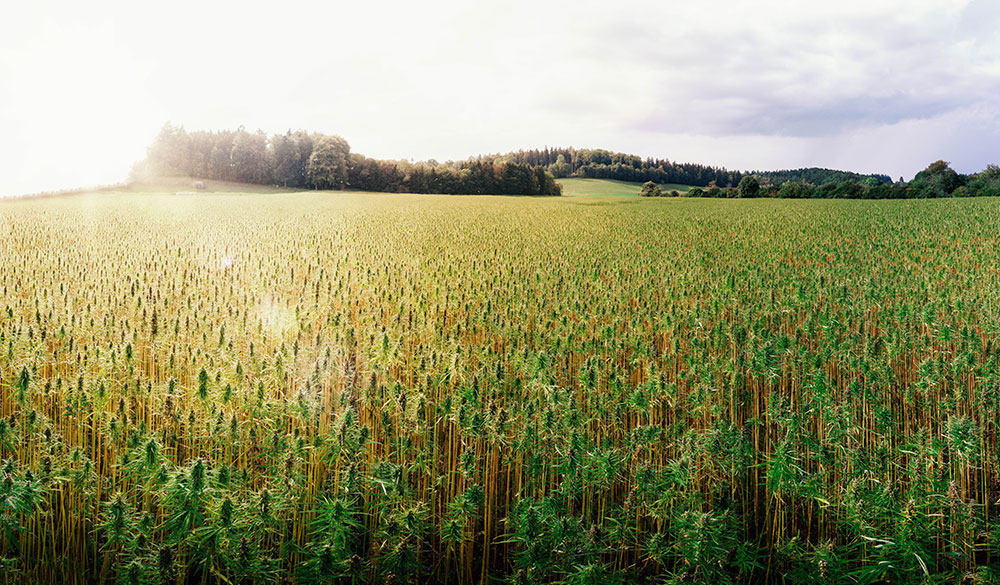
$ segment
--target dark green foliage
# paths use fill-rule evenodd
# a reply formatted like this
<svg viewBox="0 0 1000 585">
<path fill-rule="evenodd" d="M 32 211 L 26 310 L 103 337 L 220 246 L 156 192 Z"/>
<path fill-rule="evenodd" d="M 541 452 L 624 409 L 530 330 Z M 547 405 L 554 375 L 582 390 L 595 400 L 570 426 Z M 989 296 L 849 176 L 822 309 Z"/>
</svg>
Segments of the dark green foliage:
<svg viewBox="0 0 1000 585">
<path fill-rule="evenodd" d="M 754 173 L 763 178 L 767 178 L 770 183 L 780 187 L 789 182 L 807 183 L 814 185 L 821 185 L 825 183 L 839 183 L 847 181 L 853 181 L 859 183 L 868 183 L 872 185 L 883 184 L 891 184 L 892 180 L 889 176 L 881 174 L 864 175 L 852 172 L 813 167 L 789 170 L 767 171 L 758 171 Z"/>
<path fill-rule="evenodd" d="M 913 181 L 909 183 L 910 190 L 916 193 L 915 197 L 947 197 L 952 195 L 954 191 L 965 184 L 967 178 L 951 169 L 948 162 L 938 160 L 916 175 Z"/>
<path fill-rule="evenodd" d="M 761 186 L 757 177 L 752 175 L 746 175 L 741 179 L 737 188 L 738 193 L 740 198 L 752 198 L 757 197 L 761 190 Z"/>
<path fill-rule="evenodd" d="M 778 196 L 782 198 L 797 199 L 806 199 L 815 197 L 816 189 L 814 185 L 806 182 L 792 181 L 785 181 L 780 187 Z"/>
<path fill-rule="evenodd" d="M 642 197 L 659 197 L 663 196 L 662 189 L 652 181 L 648 181 L 643 184 L 638 196 Z"/>
<path fill-rule="evenodd" d="M 827 199 L 895 199 L 984 196 L 1000 196 L 1000 169 L 993 164 L 981 173 L 967 177 L 954 171 L 943 161 L 937 161 L 921 172 L 909 183 L 892 183 L 880 175 L 864 176 L 822 169 L 803 169 L 803 171 L 825 171 L 821 173 L 789 171 L 762 174 L 754 189 L 755 176 L 745 175 L 735 193 L 741 197 L 761 196 L 794 199 L 816 198 Z M 710 189 L 691 189 L 685 195 L 689 197 L 710 197 L 733 196 L 733 190 Z M 826 182 L 814 183 L 796 180 L 800 177 L 812 177 Z"/>
<path fill-rule="evenodd" d="M 1000 167 L 992 163 L 984 170 L 974 175 L 970 176 L 967 184 L 963 187 L 957 188 L 953 195 L 958 196 L 1000 196 Z"/>
<path fill-rule="evenodd" d="M 634 155 L 600 149 L 578 149 L 570 147 L 521 150 L 501 155 L 494 155 L 488 158 L 501 159 L 537 167 L 543 167 L 559 178 L 571 176 L 637 182 L 651 181 L 658 184 L 670 183 L 700 186 L 707 186 L 713 182 L 724 187 L 736 186 L 741 177 L 741 173 L 722 168 L 690 163 L 678 163 L 664 159 L 644 158 Z"/>
</svg>

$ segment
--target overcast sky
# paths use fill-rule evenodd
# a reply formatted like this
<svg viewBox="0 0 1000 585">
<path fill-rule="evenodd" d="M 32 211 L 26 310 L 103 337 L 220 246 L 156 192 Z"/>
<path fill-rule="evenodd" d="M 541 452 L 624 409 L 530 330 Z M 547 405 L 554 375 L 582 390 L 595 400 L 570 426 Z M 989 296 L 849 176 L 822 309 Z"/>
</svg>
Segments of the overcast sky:
<svg viewBox="0 0 1000 585">
<path fill-rule="evenodd" d="M 841 0 L 837 2 L 760 0 L 661 0 L 644 2 L 442 1 L 404 2 L 169 2 L 55 2 L 42 0 L 7 5 L 0 32 L 0 195 L 121 181 L 168 119 L 191 130 L 245 127 L 272 133 L 298 128 L 344 136 L 354 151 L 377 158 L 462 159 L 470 155 L 549 145 L 602 148 L 743 170 L 821 166 L 909 177 L 940 157 L 968 173 L 1000 160 L 1000 4 L 997 0 Z"/>
</svg>

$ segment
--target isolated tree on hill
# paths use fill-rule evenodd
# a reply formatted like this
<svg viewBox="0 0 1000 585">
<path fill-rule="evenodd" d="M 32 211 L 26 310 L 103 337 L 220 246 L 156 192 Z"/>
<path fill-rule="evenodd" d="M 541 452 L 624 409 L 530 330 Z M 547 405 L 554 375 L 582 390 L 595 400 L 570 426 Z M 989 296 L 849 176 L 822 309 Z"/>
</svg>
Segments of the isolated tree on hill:
<svg viewBox="0 0 1000 585">
<path fill-rule="evenodd" d="M 348 158 L 350 151 L 347 141 L 338 136 L 316 135 L 313 139 L 313 149 L 308 163 L 307 174 L 309 183 L 313 188 L 322 190 L 333 189 L 342 189 L 346 186 L 348 177 Z"/>
<path fill-rule="evenodd" d="M 639 194 L 642 197 L 662 197 L 662 191 L 659 185 L 651 181 L 648 181 L 643 184 Z"/>
</svg>

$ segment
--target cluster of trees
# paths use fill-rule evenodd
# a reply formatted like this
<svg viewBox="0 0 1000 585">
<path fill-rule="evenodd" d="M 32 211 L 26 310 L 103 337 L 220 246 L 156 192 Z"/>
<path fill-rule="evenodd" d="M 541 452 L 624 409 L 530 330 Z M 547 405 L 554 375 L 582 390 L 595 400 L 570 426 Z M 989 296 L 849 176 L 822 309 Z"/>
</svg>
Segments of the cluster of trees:
<svg viewBox="0 0 1000 585">
<path fill-rule="evenodd" d="M 712 191 L 714 195 L 724 197 L 734 195 L 741 181 L 748 175 L 755 175 L 764 187 L 779 187 L 788 182 L 806 183 L 813 185 L 837 184 L 850 182 L 870 186 L 892 183 L 892 178 L 883 174 L 871 174 L 867 175 L 846 171 L 814 167 L 786 170 L 745 173 L 724 168 L 690 163 L 676 163 L 666 159 L 644 158 L 634 155 L 600 149 L 546 148 L 542 149 L 524 150 L 490 156 L 547 168 L 556 178 L 575 177 L 609 179 L 631 182 L 651 182 L 657 184 L 673 183 L 702 187 Z M 670 191 L 652 196 L 671 196 Z"/>
<path fill-rule="evenodd" d="M 669 196 L 676 197 L 680 195 L 680 194 L 677 190 L 665 191 L 658 185 L 652 181 L 648 181 L 643 184 L 638 196 L 645 197 L 660 197 Z"/>
<path fill-rule="evenodd" d="M 500 157 L 480 157 L 458 162 L 439 163 L 435 161 L 418 162 L 376 160 L 351 152 L 348 142 L 340 137 L 299 131 L 269 136 L 260 131 L 252 133 L 241 127 L 236 130 L 187 132 L 183 127 L 167 123 L 149 148 L 142 171 L 160 175 L 185 175 L 193 177 L 308 189 L 347 189 L 388 192 L 463 194 L 560 195 L 561 188 L 546 168 Z"/>
<path fill-rule="evenodd" d="M 1000 196 L 1000 168 L 995 164 L 990 164 L 983 171 L 970 175 L 963 175 L 950 168 L 949 163 L 940 160 L 933 163 L 916 175 L 914 179 L 909 184 L 910 188 L 926 197 L 941 197 Z"/>
<path fill-rule="evenodd" d="M 751 174 L 767 178 L 771 184 L 780 186 L 787 182 L 809 183 L 815 185 L 820 185 L 828 183 L 840 183 L 850 181 L 866 184 L 876 184 L 873 182 L 888 184 L 893 182 L 889 175 L 879 174 L 873 174 L 865 175 L 848 171 L 828 169 L 824 168 L 811 167 L 787 170 L 767 171 L 755 171 Z"/>
<path fill-rule="evenodd" d="M 712 182 L 722 185 L 730 186 L 738 184 L 743 174 L 737 171 L 730 171 L 724 168 L 688 163 L 676 163 L 665 159 L 645 158 L 634 155 L 600 149 L 546 148 L 542 149 L 522 150 L 505 154 L 493 154 L 489 158 L 509 160 L 537 167 L 544 167 L 557 178 L 575 177 L 609 179 L 633 182 L 676 183 L 681 184 L 707 186 Z"/>
<path fill-rule="evenodd" d="M 734 198 L 770 197 L 787 198 L 893 199 L 1000 195 L 1000 169 L 995 164 L 974 175 L 957 174 L 946 161 L 935 161 L 908 183 L 901 179 L 895 183 L 886 175 L 813 168 L 747 173 L 697 164 L 684 164 L 597 149 L 547 148 L 481 156 L 458 162 L 374 160 L 350 151 L 349 143 L 341 137 L 299 131 L 269 136 L 260 131 L 252 133 L 241 127 L 236 130 L 186 132 L 184 128 L 167 123 L 151 145 L 144 165 L 155 174 L 181 174 L 193 177 L 308 189 L 350 189 L 366 191 L 459 194 L 560 195 L 561 188 L 554 179 L 570 176 L 644 182 L 641 196 L 681 196 L 678 191 L 664 192 L 658 184 L 673 183 L 696 186 L 682 194 L 689 197 Z"/>
<path fill-rule="evenodd" d="M 830 180 L 818 184 L 803 180 L 788 180 L 796 171 L 778 171 L 787 174 L 783 180 L 775 180 L 774 174 L 744 175 L 736 187 L 720 187 L 713 183 L 706 188 L 696 187 L 681 194 L 676 191 L 662 192 L 657 185 L 645 184 L 639 194 L 645 196 L 675 196 L 721 198 L 747 198 L 764 197 L 794 199 L 822 198 L 829 199 L 892 199 L 991 196 L 1000 196 L 1000 167 L 992 164 L 978 174 L 963 175 L 953 170 L 946 161 L 939 160 L 931 164 L 908 183 L 902 180 L 893 184 L 880 175 L 865 176 L 859 181 L 852 177 L 839 180 L 831 179 L 837 174 L 854 175 L 843 171 L 831 171 Z"/>
<path fill-rule="evenodd" d="M 147 158 L 143 165 L 148 172 L 159 175 L 187 175 L 192 177 L 260 184 L 274 184 L 287 187 L 310 188 L 310 160 L 314 177 L 330 160 L 347 155 L 350 149 L 342 138 L 313 135 L 300 131 L 269 137 L 261 131 L 250 133 L 242 127 L 236 130 L 186 132 L 184 128 L 167 122 L 147 151 Z M 342 153 L 330 156 L 339 147 Z M 317 140 L 322 143 L 319 149 L 315 149 Z M 313 158 L 314 148 L 318 156 Z M 334 164 L 335 169 L 343 166 Z"/>
<path fill-rule="evenodd" d="M 366 191 L 457 194 L 536 195 L 561 195 L 561 187 L 544 167 L 532 167 L 526 164 L 480 157 L 456 163 L 450 162 L 442 164 L 432 161 L 411 164 L 406 161 L 389 161 L 370 159 L 358 154 L 351 154 L 347 174 L 349 188 Z"/>
</svg>

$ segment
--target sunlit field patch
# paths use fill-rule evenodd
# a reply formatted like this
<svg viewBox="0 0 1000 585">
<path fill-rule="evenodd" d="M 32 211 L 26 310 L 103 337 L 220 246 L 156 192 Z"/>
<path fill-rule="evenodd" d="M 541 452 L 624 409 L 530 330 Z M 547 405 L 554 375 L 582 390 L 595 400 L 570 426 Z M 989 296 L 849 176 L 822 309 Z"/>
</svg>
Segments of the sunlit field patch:
<svg viewBox="0 0 1000 585">
<path fill-rule="evenodd" d="M 0 202 L 0 567 L 7 582 L 430 583 L 577 583 L 954 582 L 993 575 L 999 565 L 997 427 L 1000 416 L 1000 202 L 993 199 L 895 201 L 649 200 L 382 195 L 313 192 L 197 195 L 109 194 Z"/>
</svg>

